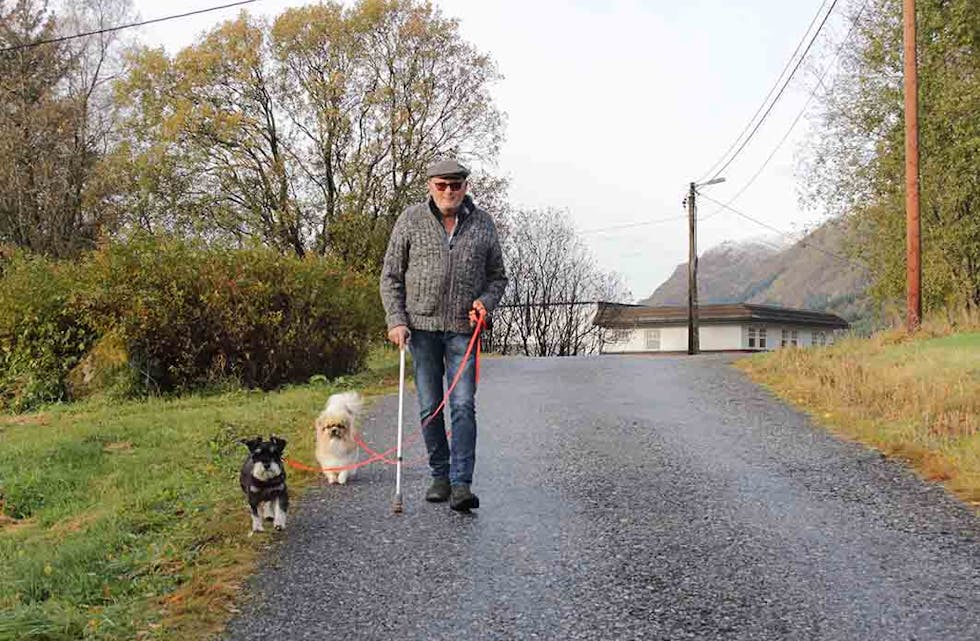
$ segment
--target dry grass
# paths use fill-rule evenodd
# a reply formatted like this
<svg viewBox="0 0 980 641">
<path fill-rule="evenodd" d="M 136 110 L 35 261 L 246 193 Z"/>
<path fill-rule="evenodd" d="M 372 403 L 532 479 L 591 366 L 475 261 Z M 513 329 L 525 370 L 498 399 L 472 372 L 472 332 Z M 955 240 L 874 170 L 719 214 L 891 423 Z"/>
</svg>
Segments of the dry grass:
<svg viewBox="0 0 980 641">
<path fill-rule="evenodd" d="M 886 454 L 908 460 L 925 479 L 942 482 L 965 501 L 980 506 L 980 318 L 966 314 L 928 319 L 913 337 L 900 330 L 885 331 L 868 339 L 849 338 L 830 348 L 786 349 L 742 360 L 737 365 L 785 399 L 808 411 L 816 420 L 838 434 L 872 446 Z"/>
<path fill-rule="evenodd" d="M 35 414 L 33 415 L 0 415 L 0 427 L 7 425 L 48 425 L 50 421 L 48 414 Z"/>
<path fill-rule="evenodd" d="M 156 606 L 162 616 L 159 623 L 152 623 L 137 635 L 137 639 L 162 637 L 170 639 L 202 640 L 214 638 L 223 628 L 229 617 L 237 611 L 236 604 L 242 597 L 242 588 L 253 570 L 260 551 L 261 540 L 244 538 L 240 506 L 226 506 L 210 520 L 205 529 L 210 533 L 209 539 L 203 542 L 201 547 L 203 562 L 187 567 L 173 568 L 175 572 L 184 572 L 191 578 L 171 594 L 158 600 Z M 292 479 L 290 485 L 304 487 L 309 480 Z"/>
</svg>

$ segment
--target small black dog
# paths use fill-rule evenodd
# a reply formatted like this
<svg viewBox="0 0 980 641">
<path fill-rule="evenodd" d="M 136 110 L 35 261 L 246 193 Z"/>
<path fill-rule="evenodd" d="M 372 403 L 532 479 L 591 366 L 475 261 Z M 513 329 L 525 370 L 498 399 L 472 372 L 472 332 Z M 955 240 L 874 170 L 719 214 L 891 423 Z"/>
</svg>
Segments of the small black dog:
<svg viewBox="0 0 980 641">
<path fill-rule="evenodd" d="M 272 435 L 267 443 L 260 437 L 239 441 L 248 447 L 250 454 L 243 464 L 240 475 L 240 484 L 250 507 L 252 519 L 252 527 L 250 535 L 263 531 L 263 519 L 272 519 L 276 531 L 285 529 L 288 504 L 285 469 L 282 460 L 282 455 L 287 441 Z"/>
</svg>

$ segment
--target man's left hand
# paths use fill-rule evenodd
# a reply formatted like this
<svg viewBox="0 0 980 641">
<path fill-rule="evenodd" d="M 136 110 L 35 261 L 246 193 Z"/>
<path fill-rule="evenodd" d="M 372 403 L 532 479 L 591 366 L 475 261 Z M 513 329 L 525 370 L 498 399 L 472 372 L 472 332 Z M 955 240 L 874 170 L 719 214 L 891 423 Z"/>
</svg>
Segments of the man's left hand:
<svg viewBox="0 0 980 641">
<path fill-rule="evenodd" d="M 471 327 L 475 326 L 480 316 L 487 313 L 485 306 L 481 300 L 478 299 L 473 302 L 471 310 L 469 312 L 469 321 Z"/>
</svg>

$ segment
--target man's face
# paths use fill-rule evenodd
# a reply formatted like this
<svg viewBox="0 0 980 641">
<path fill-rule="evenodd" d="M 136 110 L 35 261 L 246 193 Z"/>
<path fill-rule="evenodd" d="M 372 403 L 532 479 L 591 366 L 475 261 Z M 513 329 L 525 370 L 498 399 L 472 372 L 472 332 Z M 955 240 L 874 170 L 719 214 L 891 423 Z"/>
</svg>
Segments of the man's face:
<svg viewBox="0 0 980 641">
<path fill-rule="evenodd" d="M 455 212 L 461 204 L 466 194 L 467 184 L 465 179 L 457 177 L 435 177 L 428 180 L 428 189 L 429 193 L 437 207 L 444 213 Z"/>
</svg>

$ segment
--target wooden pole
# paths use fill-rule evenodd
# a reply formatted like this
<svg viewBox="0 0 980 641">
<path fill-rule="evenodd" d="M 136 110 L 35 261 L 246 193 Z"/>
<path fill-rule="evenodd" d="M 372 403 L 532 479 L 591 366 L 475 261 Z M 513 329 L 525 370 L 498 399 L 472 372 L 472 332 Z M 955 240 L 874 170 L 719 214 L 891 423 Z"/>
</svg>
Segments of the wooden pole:
<svg viewBox="0 0 980 641">
<path fill-rule="evenodd" d="M 696 207 L 695 203 L 696 191 L 696 185 L 692 181 L 687 201 L 689 218 L 689 250 L 688 273 L 689 277 L 688 308 L 688 355 L 694 355 L 699 353 L 698 306 L 697 281 L 696 219 Z"/>
<path fill-rule="evenodd" d="M 922 313 L 921 294 L 921 244 L 919 154 L 916 36 L 916 19 L 915 0 L 904 0 L 904 75 L 905 111 L 906 190 L 907 246 L 907 329 L 910 333 L 915 331 L 920 327 Z"/>
</svg>

